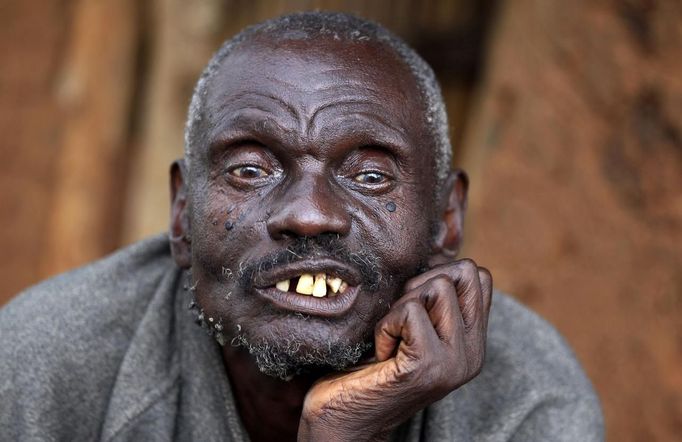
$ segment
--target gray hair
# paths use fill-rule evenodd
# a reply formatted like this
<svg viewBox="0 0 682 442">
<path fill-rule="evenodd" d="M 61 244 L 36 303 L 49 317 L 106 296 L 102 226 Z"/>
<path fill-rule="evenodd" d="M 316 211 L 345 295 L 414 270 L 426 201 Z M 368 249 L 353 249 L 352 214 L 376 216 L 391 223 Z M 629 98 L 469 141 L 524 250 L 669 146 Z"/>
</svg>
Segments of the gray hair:
<svg viewBox="0 0 682 442">
<path fill-rule="evenodd" d="M 450 170 L 452 152 L 448 131 L 447 114 L 438 82 L 432 69 L 417 53 L 398 37 L 378 24 L 346 13 L 314 11 L 290 14 L 248 27 L 231 39 L 226 41 L 213 56 L 199 78 L 192 96 L 185 128 L 185 161 L 190 167 L 193 148 L 200 138 L 200 124 L 204 115 L 204 110 L 209 80 L 213 78 L 225 58 L 229 56 L 238 45 L 260 35 L 281 35 L 288 39 L 306 40 L 322 35 L 338 40 L 375 42 L 386 45 L 394 51 L 400 60 L 407 65 L 414 77 L 425 105 L 424 122 L 434 141 L 437 190 L 440 188 Z"/>
</svg>

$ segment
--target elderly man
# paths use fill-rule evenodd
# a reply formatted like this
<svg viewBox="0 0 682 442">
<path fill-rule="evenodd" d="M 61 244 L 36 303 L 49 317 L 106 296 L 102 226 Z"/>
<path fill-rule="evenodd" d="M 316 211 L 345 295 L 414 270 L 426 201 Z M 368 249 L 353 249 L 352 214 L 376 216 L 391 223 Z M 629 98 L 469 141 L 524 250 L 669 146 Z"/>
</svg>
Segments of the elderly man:
<svg viewBox="0 0 682 442">
<path fill-rule="evenodd" d="M 185 157 L 171 167 L 172 208 L 169 235 L 141 242 L 101 261 L 28 290 L 0 312 L 1 429 L 6 440 L 354 440 L 575 440 L 586 441 L 602 439 L 601 415 L 595 394 L 567 346 L 550 326 L 504 295 L 495 293 L 490 319 L 492 284 L 490 273 L 470 260 L 454 260 L 460 244 L 467 189 L 465 173 L 451 170 L 445 111 L 433 72 L 411 49 L 381 27 L 345 14 L 310 13 L 287 16 L 250 28 L 225 44 L 212 59 L 196 86 L 187 123 Z"/>
</svg>

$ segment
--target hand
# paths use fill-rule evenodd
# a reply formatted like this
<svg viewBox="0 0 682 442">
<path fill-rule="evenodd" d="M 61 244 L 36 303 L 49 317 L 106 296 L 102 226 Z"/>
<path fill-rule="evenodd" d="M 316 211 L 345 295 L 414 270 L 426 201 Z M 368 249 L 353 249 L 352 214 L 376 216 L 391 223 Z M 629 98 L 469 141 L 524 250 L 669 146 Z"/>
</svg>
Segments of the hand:
<svg viewBox="0 0 682 442">
<path fill-rule="evenodd" d="M 490 273 L 470 260 L 465 259 L 436 267 L 409 280 L 405 286 L 405 294 L 390 309 L 387 315 L 378 322 L 375 329 L 375 361 L 355 368 L 351 373 L 336 374 L 318 381 L 306 395 L 298 435 L 299 441 L 318 440 L 332 441 L 351 440 L 385 440 L 392 430 L 419 410 L 441 398 L 472 379 L 480 372 L 484 360 L 487 323 L 491 303 L 492 281 Z"/>
</svg>

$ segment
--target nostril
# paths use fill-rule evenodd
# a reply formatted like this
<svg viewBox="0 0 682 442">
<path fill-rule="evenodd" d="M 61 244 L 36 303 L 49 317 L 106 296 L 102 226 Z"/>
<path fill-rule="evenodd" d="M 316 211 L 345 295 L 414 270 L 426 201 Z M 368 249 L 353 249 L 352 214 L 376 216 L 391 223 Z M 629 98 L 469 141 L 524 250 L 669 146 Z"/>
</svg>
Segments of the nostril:
<svg viewBox="0 0 682 442">
<path fill-rule="evenodd" d="M 301 183 L 297 188 L 289 193 L 287 198 L 280 198 L 267 220 L 266 225 L 271 238 L 276 239 L 310 237 L 331 233 L 343 236 L 349 232 L 351 223 L 350 215 L 337 198 L 319 186 L 303 188 Z"/>
</svg>

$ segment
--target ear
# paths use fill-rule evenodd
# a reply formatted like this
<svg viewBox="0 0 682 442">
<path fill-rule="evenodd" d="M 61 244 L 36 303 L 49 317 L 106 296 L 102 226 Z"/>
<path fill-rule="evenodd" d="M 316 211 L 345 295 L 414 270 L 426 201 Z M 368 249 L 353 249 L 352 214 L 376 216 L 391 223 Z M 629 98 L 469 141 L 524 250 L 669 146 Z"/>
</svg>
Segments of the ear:
<svg viewBox="0 0 682 442">
<path fill-rule="evenodd" d="M 468 177 L 464 171 L 460 169 L 456 169 L 449 174 L 443 186 L 441 197 L 441 214 L 439 223 L 439 227 L 434 238 L 433 247 L 433 254 L 438 257 L 437 261 L 440 263 L 452 260 L 459 252 L 462 237 L 464 216 L 466 211 L 468 184 L 469 182 Z"/>
<path fill-rule="evenodd" d="M 172 255 L 177 265 L 181 268 L 189 268 L 191 265 L 191 235 L 189 219 L 187 211 L 187 189 L 185 183 L 186 172 L 187 173 L 184 160 L 180 159 L 173 162 L 170 168 L 170 183 L 171 207 L 169 233 L 169 237 Z"/>
</svg>

